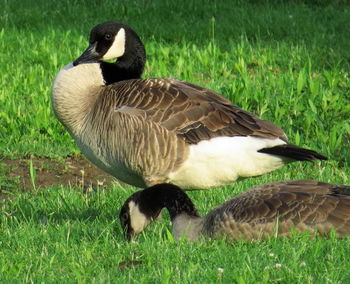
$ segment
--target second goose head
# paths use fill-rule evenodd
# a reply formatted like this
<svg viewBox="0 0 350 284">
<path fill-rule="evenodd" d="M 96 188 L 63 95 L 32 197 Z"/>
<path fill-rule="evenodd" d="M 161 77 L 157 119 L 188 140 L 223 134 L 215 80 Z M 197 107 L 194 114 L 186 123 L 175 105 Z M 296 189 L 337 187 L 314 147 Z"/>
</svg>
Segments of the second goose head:
<svg viewBox="0 0 350 284">
<path fill-rule="evenodd" d="M 167 208 L 172 222 L 181 215 L 184 216 L 189 216 L 188 219 L 200 219 L 200 218 L 196 209 L 190 198 L 177 186 L 169 184 L 159 184 L 134 193 L 126 200 L 120 211 L 119 218 L 123 229 L 128 240 L 132 239 L 136 235 L 143 231 L 149 224 L 153 220 L 157 218 L 163 208 Z"/>
<path fill-rule="evenodd" d="M 108 84 L 121 80 L 126 79 L 140 78 L 144 68 L 146 57 L 145 49 L 138 35 L 126 24 L 115 22 L 106 22 L 96 26 L 91 30 L 89 40 L 89 46 L 73 63 L 74 66 L 81 64 L 93 63 L 100 62 L 102 71 L 104 74 L 105 79 Z M 104 61 L 117 59 L 117 61 L 112 63 Z M 118 78 L 112 78 L 111 75 L 114 74 Z"/>
</svg>

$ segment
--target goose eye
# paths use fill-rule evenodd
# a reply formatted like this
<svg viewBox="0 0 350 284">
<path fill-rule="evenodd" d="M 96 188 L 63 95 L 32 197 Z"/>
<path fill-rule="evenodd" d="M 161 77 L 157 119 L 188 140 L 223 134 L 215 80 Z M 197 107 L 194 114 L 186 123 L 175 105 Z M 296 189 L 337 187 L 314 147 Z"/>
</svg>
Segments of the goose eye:
<svg viewBox="0 0 350 284">
<path fill-rule="evenodd" d="M 129 214 L 125 213 L 121 216 L 121 222 L 123 226 L 125 226 L 128 220 L 128 215 Z"/>
<path fill-rule="evenodd" d="M 104 38 L 105 36 L 105 40 L 110 40 L 112 38 L 111 34 L 105 34 Z"/>
</svg>

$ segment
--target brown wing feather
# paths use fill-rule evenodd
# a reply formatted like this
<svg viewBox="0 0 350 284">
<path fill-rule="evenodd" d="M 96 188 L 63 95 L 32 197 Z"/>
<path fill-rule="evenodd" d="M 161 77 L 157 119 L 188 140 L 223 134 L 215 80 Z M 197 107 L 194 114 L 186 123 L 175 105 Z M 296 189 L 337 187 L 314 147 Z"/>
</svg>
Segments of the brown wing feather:
<svg viewBox="0 0 350 284">
<path fill-rule="evenodd" d="M 171 79 L 145 79 L 143 80 L 133 80 L 125 81 L 111 85 L 109 88 L 114 91 L 116 109 L 127 107 L 124 112 L 129 110 L 131 115 L 141 115 L 140 112 L 143 112 L 143 116 L 147 119 L 157 123 L 170 131 L 174 131 L 179 136 L 183 138 L 187 144 L 195 144 L 202 140 L 208 139 L 221 136 L 256 136 L 266 138 L 280 138 L 286 141 L 286 137 L 282 129 L 267 121 L 259 119 L 258 117 L 233 105 L 229 100 L 218 94 L 210 90 L 189 83 Z M 139 111 L 131 111 L 134 107 Z"/>
<path fill-rule="evenodd" d="M 240 236 L 246 238 L 261 237 L 273 234 L 277 221 L 279 226 L 278 231 L 280 235 L 289 234 L 292 227 L 297 229 L 297 231 L 308 230 L 312 231 L 317 230 L 321 233 L 328 233 L 331 229 L 335 229 L 340 236 L 350 234 L 350 186 L 343 186 L 313 181 L 292 181 L 290 182 L 280 182 L 267 184 L 256 187 L 244 193 L 239 195 L 211 212 L 206 217 L 207 221 L 205 227 L 209 234 L 219 232 L 236 237 Z"/>
</svg>

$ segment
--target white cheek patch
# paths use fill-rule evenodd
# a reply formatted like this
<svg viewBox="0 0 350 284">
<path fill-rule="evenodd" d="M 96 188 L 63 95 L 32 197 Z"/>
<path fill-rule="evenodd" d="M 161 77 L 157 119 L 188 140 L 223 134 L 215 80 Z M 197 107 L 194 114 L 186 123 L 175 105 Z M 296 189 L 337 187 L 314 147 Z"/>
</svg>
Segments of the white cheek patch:
<svg viewBox="0 0 350 284">
<path fill-rule="evenodd" d="M 113 42 L 111 46 L 106 53 L 102 58 L 102 60 L 106 60 L 113 59 L 120 57 L 124 54 L 125 50 L 125 32 L 124 28 L 121 28 L 118 33 L 115 37 Z"/>
<path fill-rule="evenodd" d="M 131 201 L 129 204 L 129 205 L 130 224 L 135 234 L 141 233 L 143 229 L 147 227 L 150 222 L 151 221 L 147 219 L 145 215 L 141 213 L 137 204 L 134 203 L 136 202 Z"/>
</svg>

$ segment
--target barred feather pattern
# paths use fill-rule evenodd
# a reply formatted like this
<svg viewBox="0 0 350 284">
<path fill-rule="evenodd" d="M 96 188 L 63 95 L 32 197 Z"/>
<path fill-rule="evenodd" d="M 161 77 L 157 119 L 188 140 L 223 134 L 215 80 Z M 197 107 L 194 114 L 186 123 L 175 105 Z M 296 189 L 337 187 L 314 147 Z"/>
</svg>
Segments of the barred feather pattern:
<svg viewBox="0 0 350 284">
<path fill-rule="evenodd" d="M 333 229 L 338 236 L 350 235 L 350 186 L 337 185 L 314 181 L 290 181 L 288 182 L 278 182 L 266 184 L 258 186 L 239 195 L 210 212 L 205 218 L 202 232 L 212 237 L 217 236 L 225 236 L 231 239 L 261 239 L 275 235 L 282 236 L 289 236 L 294 229 L 296 233 L 308 230 L 312 236 L 316 232 L 322 235 L 328 234 Z"/>
</svg>

